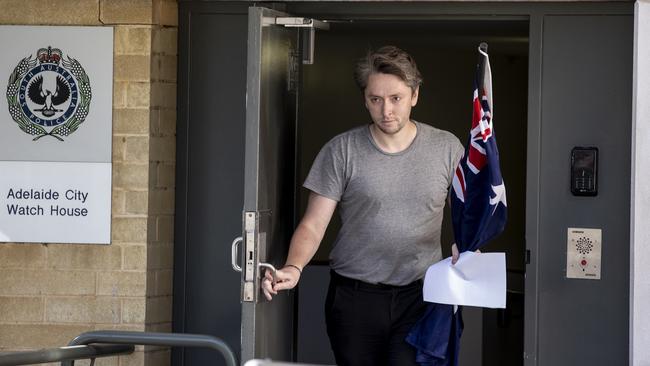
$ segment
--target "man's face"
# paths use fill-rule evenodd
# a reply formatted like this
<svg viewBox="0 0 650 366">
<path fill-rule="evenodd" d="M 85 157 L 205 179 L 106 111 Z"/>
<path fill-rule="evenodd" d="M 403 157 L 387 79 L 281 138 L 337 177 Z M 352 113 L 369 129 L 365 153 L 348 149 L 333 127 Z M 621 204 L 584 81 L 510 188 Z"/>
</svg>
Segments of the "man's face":
<svg viewBox="0 0 650 366">
<path fill-rule="evenodd" d="M 368 110 L 375 125 L 380 131 L 388 135 L 398 134 L 410 119 L 411 108 L 416 105 L 418 97 L 418 88 L 414 91 L 402 80 L 397 76 L 390 74 L 378 73 L 374 73 L 369 76 L 367 87 L 364 92 L 365 105 Z"/>
</svg>

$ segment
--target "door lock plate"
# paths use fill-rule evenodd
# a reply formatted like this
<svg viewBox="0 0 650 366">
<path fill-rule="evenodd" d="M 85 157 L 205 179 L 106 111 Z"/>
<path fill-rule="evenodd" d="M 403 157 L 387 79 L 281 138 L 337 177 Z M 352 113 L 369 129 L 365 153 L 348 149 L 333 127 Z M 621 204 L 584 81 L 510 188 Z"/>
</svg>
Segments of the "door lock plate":
<svg viewBox="0 0 650 366">
<path fill-rule="evenodd" d="M 243 278 L 244 280 L 242 294 L 242 301 L 249 302 L 253 302 L 256 300 L 255 281 L 256 265 L 257 257 L 256 259 L 257 229 L 257 216 L 256 212 L 245 212 L 244 215 L 245 243 L 244 250 L 244 269 Z"/>
</svg>

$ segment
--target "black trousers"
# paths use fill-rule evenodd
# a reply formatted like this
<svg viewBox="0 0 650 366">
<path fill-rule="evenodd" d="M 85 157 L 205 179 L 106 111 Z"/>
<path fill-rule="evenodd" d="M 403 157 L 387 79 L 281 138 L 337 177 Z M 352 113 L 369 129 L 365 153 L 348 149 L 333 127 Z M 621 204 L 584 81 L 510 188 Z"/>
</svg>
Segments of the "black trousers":
<svg viewBox="0 0 650 366">
<path fill-rule="evenodd" d="M 422 280 L 417 281 L 405 286 L 375 285 L 343 277 L 331 270 L 331 278 L 325 305 L 326 324 L 328 334 L 338 366 L 417 365 L 415 358 L 416 350 L 404 340 L 411 328 L 423 315 L 425 307 L 422 297 Z"/>
</svg>

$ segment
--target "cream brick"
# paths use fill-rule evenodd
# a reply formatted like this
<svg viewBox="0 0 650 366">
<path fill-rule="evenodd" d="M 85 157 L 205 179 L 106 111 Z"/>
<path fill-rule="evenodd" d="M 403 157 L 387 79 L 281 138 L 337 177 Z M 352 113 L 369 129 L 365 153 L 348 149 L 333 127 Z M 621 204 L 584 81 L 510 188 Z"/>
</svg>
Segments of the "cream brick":
<svg viewBox="0 0 650 366">
<path fill-rule="evenodd" d="M 125 193 L 126 199 L 126 213 L 131 214 L 144 215 L 148 213 L 148 191 L 131 191 Z"/>
<path fill-rule="evenodd" d="M 0 270 L 0 290 L 2 295 L 40 295 L 44 294 L 59 295 L 87 295 L 94 294 L 95 290 L 95 273 L 86 271 L 69 271 L 47 270 L 11 270 Z"/>
<path fill-rule="evenodd" d="M 149 82 L 128 82 L 126 89 L 126 106 L 130 108 L 148 107 L 152 104 L 150 102 L 152 97 L 150 93 L 151 93 L 151 87 Z"/>
<path fill-rule="evenodd" d="M 148 218 L 147 224 L 148 236 L 148 242 L 149 244 L 158 242 L 157 241 L 157 225 L 156 216 L 152 214 L 150 214 Z"/>
<path fill-rule="evenodd" d="M 146 272 L 104 272 L 98 274 L 98 287 L 97 291 L 99 295 L 122 296 L 145 296 Z"/>
<path fill-rule="evenodd" d="M 175 191 L 171 189 L 151 189 L 149 199 L 149 210 L 150 214 L 167 214 L 171 215 L 174 214 L 174 209 Z"/>
<path fill-rule="evenodd" d="M 152 0 L 100 0 L 100 18 L 103 23 L 108 24 L 152 24 Z"/>
<path fill-rule="evenodd" d="M 153 20 L 154 24 L 158 24 L 164 26 L 178 26 L 178 8 L 177 4 L 175 0 L 153 0 Z"/>
<path fill-rule="evenodd" d="M 114 133 L 131 134 L 139 134 L 148 135 L 150 128 L 150 111 L 147 109 L 115 109 L 113 115 L 113 125 Z"/>
<path fill-rule="evenodd" d="M 143 323 L 145 322 L 147 306 L 146 305 L 146 300 L 143 296 L 142 298 L 130 299 L 123 299 L 123 308 L 122 323 Z"/>
<path fill-rule="evenodd" d="M 113 189 L 112 194 L 112 211 L 113 215 L 121 215 L 125 214 L 125 191 L 117 189 Z"/>
<path fill-rule="evenodd" d="M 160 56 L 160 75 L 158 79 L 164 81 L 175 83 L 177 80 L 177 55 L 172 55 L 164 56 Z"/>
<path fill-rule="evenodd" d="M 176 134 L 177 112 L 174 105 L 173 109 L 161 109 L 160 112 L 159 127 L 158 132 L 165 136 L 175 136 Z"/>
<path fill-rule="evenodd" d="M 135 243 L 146 243 L 147 237 L 147 218 L 125 217 L 113 218 L 113 223 L 112 234 L 113 240 L 120 242 Z"/>
<path fill-rule="evenodd" d="M 113 163 L 113 176 L 114 188 L 143 189 L 148 189 L 148 170 L 149 164 L 129 164 L 116 162 L 118 163 Z"/>
<path fill-rule="evenodd" d="M 93 325 L 94 330 L 112 330 L 135 331 L 145 331 L 145 327 L 144 323 L 140 324 L 132 323 L 134 324 L 127 324 L 123 323 L 117 324 L 110 324 L 98 323 Z"/>
<path fill-rule="evenodd" d="M 59 347 L 68 343 L 75 337 L 81 333 L 92 330 L 85 326 L 55 324 L 57 325 L 47 324 L 40 324 L 36 325 L 28 324 L 0 324 L 0 344 L 5 349 Z"/>
<path fill-rule="evenodd" d="M 152 35 L 153 39 L 152 44 L 152 49 L 153 53 L 159 54 L 172 55 L 177 55 L 178 32 L 177 28 L 173 27 L 161 27 L 153 30 Z"/>
<path fill-rule="evenodd" d="M 55 1 L 29 0 L 1 0 L 0 24 L 34 24 L 57 25 L 96 25 L 100 24 L 98 17 L 98 0 L 77 0 Z"/>
<path fill-rule="evenodd" d="M 143 163 L 149 160 L 149 136 L 130 136 L 126 137 L 125 148 L 125 159 L 130 162 L 139 162 Z"/>
<path fill-rule="evenodd" d="M 151 53 L 152 39 L 152 30 L 151 26 L 131 26 L 126 25 L 122 26 L 117 26 L 115 34 L 115 54 L 120 55 L 129 55 L 133 54 L 142 55 L 148 55 Z"/>
<path fill-rule="evenodd" d="M 168 295 L 172 295 L 173 283 L 173 270 L 159 270 L 155 272 L 156 282 L 155 295 L 161 296 Z"/>
<path fill-rule="evenodd" d="M 149 270 L 164 269 L 169 269 L 173 268 L 173 244 L 149 244 L 148 248 L 147 257 L 147 267 Z"/>
<path fill-rule="evenodd" d="M 153 136 L 158 136 L 159 123 L 160 113 L 160 108 L 158 107 L 153 107 L 150 111 L 150 117 L 149 121 L 150 125 L 150 135 Z"/>
<path fill-rule="evenodd" d="M 163 296 L 161 297 L 151 297 L 147 299 L 147 323 L 166 323 L 171 322 L 172 318 L 172 296 Z"/>
<path fill-rule="evenodd" d="M 130 43 L 129 35 L 129 31 L 130 27 L 125 25 L 114 26 L 114 46 L 113 50 L 115 55 L 119 55 L 130 54 L 127 52 L 127 48 Z"/>
<path fill-rule="evenodd" d="M 128 82 L 122 81 L 113 81 L 113 109 L 120 108 L 125 108 L 127 105 L 127 90 Z"/>
<path fill-rule="evenodd" d="M 161 108 L 176 108 L 177 102 L 177 85 L 175 81 L 173 82 L 163 82 L 163 97 L 161 105 L 160 103 Z"/>
<path fill-rule="evenodd" d="M 120 81 L 126 81 L 133 82 L 131 81 L 148 82 L 150 79 L 151 59 L 149 55 L 116 55 L 114 58 L 114 79 Z"/>
<path fill-rule="evenodd" d="M 143 271 L 147 269 L 147 250 L 146 245 L 132 245 L 124 246 L 124 262 L 123 269 L 128 270 L 138 270 Z"/>
<path fill-rule="evenodd" d="M 174 162 L 176 158 L 176 141 L 175 137 L 168 136 L 164 137 L 151 137 L 150 142 L 150 155 L 149 157 L 150 161 Z"/>
<path fill-rule="evenodd" d="M 150 161 L 149 166 L 149 186 L 150 190 L 151 190 L 157 186 L 157 165 L 161 163 L 157 161 Z"/>
<path fill-rule="evenodd" d="M 151 86 L 151 104 L 153 107 L 170 108 L 176 108 L 176 83 L 166 82 L 158 82 L 153 82 Z"/>
<path fill-rule="evenodd" d="M 163 60 L 161 59 L 165 56 L 154 54 L 155 55 L 151 57 L 151 80 L 155 81 L 159 81 L 164 80 L 162 76 Z"/>
<path fill-rule="evenodd" d="M 141 350 L 137 350 L 137 347 L 135 352 L 128 356 L 119 356 L 119 366 L 141 366 L 145 365 L 145 353 Z M 152 366 L 156 366 L 158 365 L 150 364 Z"/>
<path fill-rule="evenodd" d="M 124 136 L 120 136 L 114 135 L 112 141 L 112 158 L 114 162 L 120 162 L 124 161 L 125 151 L 126 138 Z"/>
<path fill-rule="evenodd" d="M 161 69 L 160 55 L 154 54 L 153 53 L 150 60 L 151 74 L 150 72 L 151 79 L 149 80 L 156 81 L 160 80 L 160 73 L 161 75 L 160 67 Z"/>
<path fill-rule="evenodd" d="M 173 189 L 175 186 L 175 176 L 176 170 L 175 164 L 169 163 L 159 163 L 156 165 L 157 171 L 157 177 L 155 185 L 156 188 L 166 188 Z"/>
<path fill-rule="evenodd" d="M 145 364 L 147 365 L 166 366 L 170 365 L 171 359 L 171 353 L 169 348 L 163 349 L 145 353 Z"/>
<path fill-rule="evenodd" d="M 93 365 L 96 366 L 119 366 L 119 356 L 117 357 L 109 357 L 97 358 L 94 363 Z M 75 361 L 74 365 L 77 366 L 91 366 L 91 361 L 89 360 L 77 360 L 79 361 Z M 54 364 L 53 366 L 59 366 L 60 364 L 59 362 L 58 364 Z"/>
<path fill-rule="evenodd" d="M 146 325 L 147 331 L 154 332 L 171 332 L 172 330 L 172 323 L 170 322 L 166 322 L 164 323 L 150 323 Z"/>
<path fill-rule="evenodd" d="M 93 297 L 48 297 L 46 300 L 46 321 L 58 323 L 93 323 L 97 322 L 106 323 L 120 323 L 121 319 L 121 299 L 110 297 Z"/>
<path fill-rule="evenodd" d="M 157 225 L 157 234 L 156 236 L 157 242 L 164 243 L 173 243 L 174 237 L 174 215 L 159 215 L 156 217 Z"/>
<path fill-rule="evenodd" d="M 44 300 L 40 297 L 0 297 L 0 323 L 17 322 L 38 322 L 43 321 L 44 309 Z"/>
<path fill-rule="evenodd" d="M 2 244 L 0 247 L 0 268 L 41 268 L 45 265 L 46 259 L 46 250 L 44 245 L 40 244 Z"/>
<path fill-rule="evenodd" d="M 48 257 L 49 267 L 57 269 L 117 269 L 121 268 L 121 261 L 122 255 L 120 247 L 115 245 L 75 245 L 70 244 L 64 245 L 48 246 Z"/>
</svg>

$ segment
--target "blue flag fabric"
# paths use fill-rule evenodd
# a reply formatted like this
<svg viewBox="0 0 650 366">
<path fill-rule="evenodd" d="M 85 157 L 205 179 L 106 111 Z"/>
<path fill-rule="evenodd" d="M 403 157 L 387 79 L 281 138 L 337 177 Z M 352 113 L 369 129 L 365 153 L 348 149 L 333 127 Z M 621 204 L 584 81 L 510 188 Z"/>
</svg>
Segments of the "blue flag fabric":
<svg viewBox="0 0 650 366">
<path fill-rule="evenodd" d="M 460 346 L 460 339 L 463 328 L 463 322 L 460 307 L 455 312 L 453 305 L 430 303 L 420 321 L 414 325 L 406 339 L 406 341 L 417 349 L 416 362 L 424 366 L 456 366 L 458 363 L 458 357 Z"/>
<path fill-rule="evenodd" d="M 472 125 L 464 156 L 459 163 L 452 182 L 451 207 L 455 241 L 460 252 L 477 250 L 503 231 L 507 218 L 507 208 L 505 188 L 499 165 L 499 155 L 492 120 L 493 113 L 491 72 L 486 44 L 480 44 L 479 49 L 479 58 L 474 85 Z M 450 305 L 431 303 L 423 316 L 413 328 L 405 340 L 417 349 L 416 362 L 424 366 L 457 366 L 463 325 L 461 308 Z"/>
</svg>

